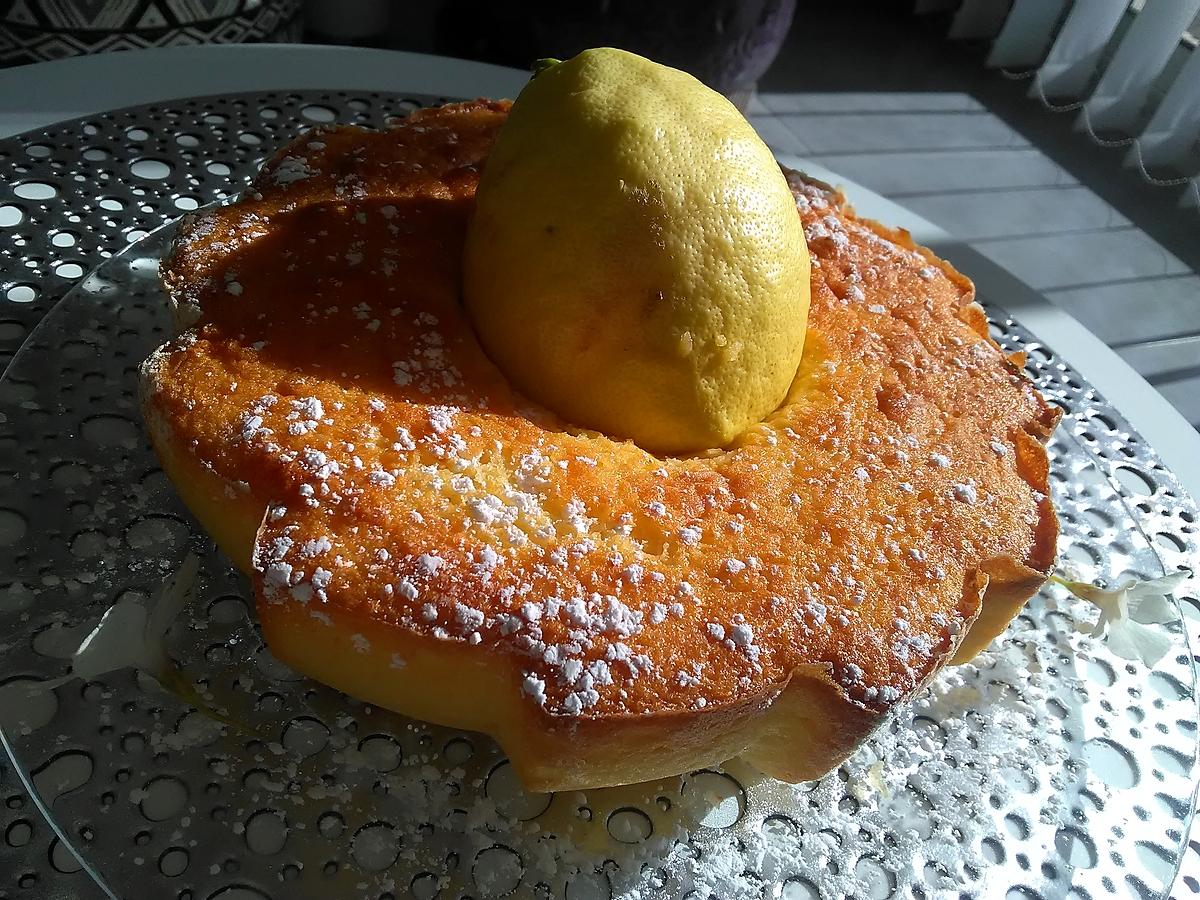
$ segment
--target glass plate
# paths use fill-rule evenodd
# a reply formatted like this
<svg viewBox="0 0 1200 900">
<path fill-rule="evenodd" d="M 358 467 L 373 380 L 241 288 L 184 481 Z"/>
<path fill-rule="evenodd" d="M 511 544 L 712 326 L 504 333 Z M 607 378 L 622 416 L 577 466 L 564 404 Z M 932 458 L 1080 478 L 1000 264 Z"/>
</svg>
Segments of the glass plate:
<svg viewBox="0 0 1200 900">
<path fill-rule="evenodd" d="M 172 233 L 167 225 L 102 264 L 43 319 L 0 383 L 0 477 L 8 482 L 0 502 L 0 723 L 12 761 L 61 839 L 54 852 L 77 859 L 110 893 L 198 900 L 352 897 L 786 897 L 1039 897 L 1160 896 L 1169 888 L 1186 845 L 1196 791 L 1197 718 L 1192 660 L 1181 621 L 1167 627 L 1175 644 L 1153 673 L 1076 631 L 1095 611 L 1056 588 L 1043 590 L 994 645 L 971 664 L 946 670 L 908 707 L 898 711 L 850 761 L 818 782 L 787 786 L 736 764 L 631 787 L 550 795 L 524 793 L 500 750 L 488 738 L 416 722 L 366 705 L 295 674 L 273 659 L 261 641 L 249 587 L 192 521 L 160 469 L 144 434 L 137 403 L 136 366 L 167 334 L 168 316 L 156 264 Z M 1071 371 L 1010 319 L 993 326 L 1006 350 L 1031 349 L 1030 369 L 1045 392 L 1071 412 L 1051 443 L 1052 483 L 1063 526 L 1062 553 L 1076 565 L 1111 578 L 1162 574 L 1160 558 L 1117 491 L 1119 482 L 1148 496 L 1164 490 L 1162 466 Z M 166 648 L 201 705 L 228 719 L 225 725 L 134 668 L 40 687 L 69 674 L 70 655 L 108 609 L 147 609 L 190 548 L 202 558 L 198 596 L 168 631 Z M 1120 470 L 1112 482 L 1097 466 L 1112 458 Z"/>
</svg>

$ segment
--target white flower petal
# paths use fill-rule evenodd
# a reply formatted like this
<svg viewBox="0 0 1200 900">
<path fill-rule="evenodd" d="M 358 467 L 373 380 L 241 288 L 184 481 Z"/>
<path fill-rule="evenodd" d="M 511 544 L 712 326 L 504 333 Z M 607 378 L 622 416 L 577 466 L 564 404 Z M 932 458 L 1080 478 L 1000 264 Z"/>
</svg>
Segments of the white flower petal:
<svg viewBox="0 0 1200 900">
<path fill-rule="evenodd" d="M 1155 595 L 1170 595 L 1191 578 L 1192 574 L 1190 570 L 1182 569 L 1174 573 L 1145 581 L 1131 583 L 1128 593 L 1131 598 L 1140 598 Z"/>
<path fill-rule="evenodd" d="M 1155 624 L 1164 624 L 1178 621 L 1180 617 L 1177 607 L 1164 594 L 1152 594 L 1138 597 L 1131 597 L 1129 604 L 1129 617 L 1136 622 L 1148 625 Z"/>
<path fill-rule="evenodd" d="M 1125 603 L 1129 590 L 1135 585 L 1134 581 L 1129 581 L 1112 590 L 1107 590 L 1086 582 L 1067 582 L 1063 585 L 1077 596 L 1090 602 L 1101 610 L 1102 619 L 1114 619 L 1123 618 L 1125 614 Z"/>
<path fill-rule="evenodd" d="M 1053 580 L 1078 597 L 1096 606 L 1100 613 L 1090 632 L 1093 637 L 1102 638 L 1113 653 L 1125 659 L 1140 660 L 1150 667 L 1158 662 L 1171 646 L 1171 638 L 1166 634 L 1149 626 L 1178 621 L 1179 614 L 1169 595 L 1192 576 L 1188 569 L 1142 582 L 1129 580 L 1109 591 L 1093 584 L 1051 576 Z M 1078 630 L 1087 634 L 1088 628 L 1079 622 Z"/>
<path fill-rule="evenodd" d="M 1171 640 L 1165 633 L 1158 629 L 1126 619 L 1112 624 L 1105 639 L 1106 646 L 1116 655 L 1127 660 L 1139 660 L 1146 665 L 1152 667 L 1167 653 L 1171 646 Z"/>
</svg>

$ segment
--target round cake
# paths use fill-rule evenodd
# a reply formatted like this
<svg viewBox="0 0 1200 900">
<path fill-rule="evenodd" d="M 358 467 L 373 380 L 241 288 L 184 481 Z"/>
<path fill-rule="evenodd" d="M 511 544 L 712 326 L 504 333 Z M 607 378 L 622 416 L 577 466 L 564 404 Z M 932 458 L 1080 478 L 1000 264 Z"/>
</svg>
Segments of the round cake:
<svg viewBox="0 0 1200 900">
<path fill-rule="evenodd" d="M 564 422 L 518 395 L 480 348 L 460 301 L 461 254 L 477 181 L 508 104 L 478 101 L 419 111 L 384 131 L 341 126 L 307 131 L 273 157 L 240 200 L 185 219 L 161 271 L 182 332 L 143 363 L 141 384 L 146 422 L 163 466 L 196 518 L 253 581 L 259 617 L 271 652 L 290 667 L 368 702 L 438 723 L 485 732 L 499 741 L 529 789 L 560 790 L 640 781 L 742 757 L 768 775 L 791 781 L 814 779 L 839 763 L 945 663 L 968 659 L 995 637 L 1042 582 L 1055 557 L 1056 521 L 1047 493 L 1045 442 L 1060 415 L 991 339 L 969 281 L 905 234 L 856 217 L 836 190 L 788 171 L 812 258 L 811 305 L 803 360 L 785 404 L 729 446 L 688 457 L 664 457 Z"/>
</svg>

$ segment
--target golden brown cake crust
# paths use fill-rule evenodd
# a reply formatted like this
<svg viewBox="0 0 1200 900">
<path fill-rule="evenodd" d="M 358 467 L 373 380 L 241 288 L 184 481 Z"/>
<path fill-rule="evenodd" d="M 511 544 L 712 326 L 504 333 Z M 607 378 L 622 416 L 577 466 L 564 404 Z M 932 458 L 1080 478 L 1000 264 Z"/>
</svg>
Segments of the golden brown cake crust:
<svg viewBox="0 0 1200 900">
<path fill-rule="evenodd" d="M 530 783 L 543 787 L 584 786 L 671 772 L 741 753 L 780 778 L 814 777 L 846 756 L 890 707 L 912 695 L 952 654 L 971 655 L 1002 629 L 1052 566 L 1057 528 L 1046 488 L 1045 442 L 1059 416 L 990 339 L 970 281 L 899 232 L 856 218 L 837 191 L 788 172 L 814 261 L 806 353 L 787 403 L 729 448 L 693 458 L 664 458 L 567 425 L 516 396 L 482 352 L 458 302 L 459 256 L 478 172 L 508 106 L 482 101 L 422 112 L 385 132 L 340 128 L 306 133 L 275 156 L 242 201 L 187 220 L 162 272 L 188 330 L 144 365 L 143 399 L 156 448 L 195 514 L 244 566 L 251 560 L 246 537 L 260 521 L 252 559 L 259 611 L 271 648 L 293 666 L 376 703 L 498 736 Z M 566 732 L 594 735 L 595 766 L 565 750 Z M 645 768 L 619 768 L 636 736 L 656 746 Z M 429 703 L 407 679 L 426 678 L 449 659 Z"/>
</svg>

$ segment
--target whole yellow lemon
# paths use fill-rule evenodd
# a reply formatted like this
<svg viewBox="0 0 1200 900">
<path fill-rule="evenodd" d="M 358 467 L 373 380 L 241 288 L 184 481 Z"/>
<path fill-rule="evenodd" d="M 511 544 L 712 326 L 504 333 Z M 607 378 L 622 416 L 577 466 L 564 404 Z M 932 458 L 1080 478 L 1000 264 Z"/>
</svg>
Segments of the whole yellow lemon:
<svg viewBox="0 0 1200 900">
<path fill-rule="evenodd" d="M 519 390 L 569 421 L 665 454 L 724 446 L 779 405 L 788 393 L 802 354 L 809 300 L 809 256 L 792 194 L 771 152 L 731 103 L 687 74 L 621 50 L 602 47 L 545 67 L 521 90 L 482 174 L 464 253 L 464 300 L 484 349 Z"/>
</svg>

